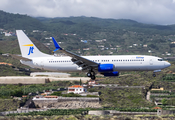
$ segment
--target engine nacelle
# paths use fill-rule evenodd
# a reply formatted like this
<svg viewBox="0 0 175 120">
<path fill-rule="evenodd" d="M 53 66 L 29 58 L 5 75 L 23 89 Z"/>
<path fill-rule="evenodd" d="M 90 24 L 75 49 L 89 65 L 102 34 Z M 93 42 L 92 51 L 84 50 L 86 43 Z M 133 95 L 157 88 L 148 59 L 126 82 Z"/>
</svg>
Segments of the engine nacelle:
<svg viewBox="0 0 175 120">
<path fill-rule="evenodd" d="M 103 73 L 104 76 L 119 76 L 119 72 L 117 71 L 113 71 L 115 72 L 107 73 Z"/>
<path fill-rule="evenodd" d="M 112 64 L 100 64 L 98 67 L 98 72 L 113 72 L 114 68 L 114 65 Z"/>
</svg>

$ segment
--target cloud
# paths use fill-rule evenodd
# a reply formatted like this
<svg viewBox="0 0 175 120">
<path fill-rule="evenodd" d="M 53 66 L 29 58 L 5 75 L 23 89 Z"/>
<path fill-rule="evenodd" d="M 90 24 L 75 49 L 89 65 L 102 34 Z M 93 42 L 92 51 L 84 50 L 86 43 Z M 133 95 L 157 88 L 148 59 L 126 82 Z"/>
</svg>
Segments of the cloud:
<svg viewBox="0 0 175 120">
<path fill-rule="evenodd" d="M 82 15 L 90 17 L 92 17 L 90 16 L 104 18 L 125 19 L 130 19 L 145 23 L 162 24 L 175 24 L 175 0 L 1 0 L 0 9 L 5 11 L 14 13 L 27 14 L 31 16 L 54 17 L 61 17 L 78 16 L 82 16 Z"/>
</svg>

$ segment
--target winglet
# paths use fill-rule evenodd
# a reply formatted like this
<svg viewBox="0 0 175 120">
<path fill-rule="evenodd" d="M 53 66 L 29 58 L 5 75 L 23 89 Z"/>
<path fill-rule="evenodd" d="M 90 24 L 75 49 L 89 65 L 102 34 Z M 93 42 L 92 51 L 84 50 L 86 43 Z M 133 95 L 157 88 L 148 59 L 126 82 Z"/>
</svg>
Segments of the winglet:
<svg viewBox="0 0 175 120">
<path fill-rule="evenodd" d="M 54 52 L 60 49 L 61 51 L 62 49 L 54 38 L 53 36 L 52 39 L 56 49 L 52 52 Z"/>
</svg>

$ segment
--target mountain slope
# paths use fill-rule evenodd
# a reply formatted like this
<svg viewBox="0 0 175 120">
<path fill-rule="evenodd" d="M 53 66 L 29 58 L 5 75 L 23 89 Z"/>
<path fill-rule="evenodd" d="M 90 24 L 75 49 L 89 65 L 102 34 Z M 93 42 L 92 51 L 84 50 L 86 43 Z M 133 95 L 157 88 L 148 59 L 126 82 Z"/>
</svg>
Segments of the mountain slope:
<svg viewBox="0 0 175 120">
<path fill-rule="evenodd" d="M 130 31 L 141 32 L 149 34 L 162 34 L 166 35 L 171 34 L 175 31 L 175 25 L 167 25 L 169 26 L 163 25 L 159 25 L 147 24 L 139 23 L 135 21 L 127 19 L 105 19 L 93 17 L 74 17 L 52 18 L 45 18 L 41 17 L 39 18 L 35 18 L 39 20 L 44 24 L 45 24 L 50 31 L 58 31 L 66 32 L 77 33 L 81 34 L 86 32 L 87 33 L 93 33 L 97 31 L 114 30 L 116 30 L 125 29 Z"/>
<path fill-rule="evenodd" d="M 15 14 L 9 13 L 3 12 L 5 11 L 0 11 L 0 28 L 7 29 L 5 30 L 10 29 L 25 29 L 30 30 L 37 29 L 44 30 L 45 28 L 43 24 L 38 20 L 29 16 L 25 15 Z"/>
</svg>

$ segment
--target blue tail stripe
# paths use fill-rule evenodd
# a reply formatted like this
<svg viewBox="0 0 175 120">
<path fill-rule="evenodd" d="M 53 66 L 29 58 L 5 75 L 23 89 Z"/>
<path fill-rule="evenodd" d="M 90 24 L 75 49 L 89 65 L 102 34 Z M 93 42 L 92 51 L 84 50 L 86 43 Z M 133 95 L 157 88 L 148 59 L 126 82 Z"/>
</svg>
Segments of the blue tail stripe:
<svg viewBox="0 0 175 120">
<path fill-rule="evenodd" d="M 54 38 L 55 37 L 52 37 L 54 44 L 56 48 L 60 48 L 60 47 Z"/>
<path fill-rule="evenodd" d="M 54 38 L 53 36 L 52 39 L 56 49 L 55 48 L 54 52 L 60 49 L 61 49 L 61 48 Z"/>
</svg>

